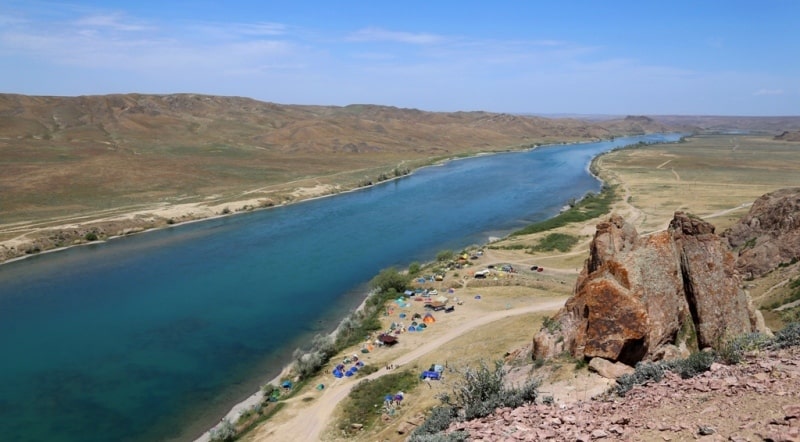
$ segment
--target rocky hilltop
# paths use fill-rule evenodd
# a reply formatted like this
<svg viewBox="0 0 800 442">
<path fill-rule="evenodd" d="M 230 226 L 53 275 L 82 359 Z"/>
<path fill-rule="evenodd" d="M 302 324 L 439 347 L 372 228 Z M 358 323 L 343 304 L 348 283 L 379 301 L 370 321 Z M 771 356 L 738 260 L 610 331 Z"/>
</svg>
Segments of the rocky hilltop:
<svg viewBox="0 0 800 442">
<path fill-rule="evenodd" d="M 795 262 L 800 258 L 800 187 L 783 189 L 763 195 L 755 201 L 747 215 L 723 234 L 732 248 L 738 252 L 737 268 L 744 277 L 749 278 L 762 276 L 780 265 Z"/>
<path fill-rule="evenodd" d="M 713 346 L 729 336 L 764 329 L 763 320 L 741 288 L 734 255 L 730 250 L 726 240 L 715 234 L 715 226 L 681 212 L 676 212 L 667 230 L 641 237 L 634 227 L 618 216 L 611 216 L 609 220 L 599 224 L 590 248 L 590 254 L 578 279 L 572 296 L 558 314 L 533 338 L 533 359 L 548 358 L 566 351 L 578 358 L 586 359 L 599 358 L 631 365 L 643 360 L 657 360 L 687 356 L 691 351 Z"/>
</svg>

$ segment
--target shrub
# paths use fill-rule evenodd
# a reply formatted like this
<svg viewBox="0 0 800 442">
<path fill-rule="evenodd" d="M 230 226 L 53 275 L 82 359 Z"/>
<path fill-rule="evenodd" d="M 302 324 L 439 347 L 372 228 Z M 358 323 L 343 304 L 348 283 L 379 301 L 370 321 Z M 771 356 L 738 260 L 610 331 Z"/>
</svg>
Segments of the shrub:
<svg viewBox="0 0 800 442">
<path fill-rule="evenodd" d="M 561 330 L 561 322 L 554 317 L 545 317 L 543 321 L 543 326 L 548 332 L 552 334 L 556 332 Z"/>
<path fill-rule="evenodd" d="M 84 239 L 87 241 L 94 241 L 98 240 L 98 236 L 96 232 L 92 231 L 85 234 Z"/>
<path fill-rule="evenodd" d="M 535 402 L 539 381 L 530 381 L 519 388 L 505 388 L 504 383 L 505 372 L 502 361 L 496 361 L 493 372 L 483 361 L 477 369 L 467 368 L 463 374 L 463 380 L 457 383 L 453 393 L 455 405 L 462 409 L 464 418 L 468 420 L 486 416 L 493 412 L 496 408 L 507 407 L 515 408 L 527 403 Z"/>
<path fill-rule="evenodd" d="M 720 361 L 726 364 L 738 364 L 741 360 L 745 352 L 765 348 L 771 340 L 768 336 L 758 333 L 746 333 L 728 340 L 721 345 L 717 346 L 717 356 Z"/>
<path fill-rule="evenodd" d="M 439 252 L 438 252 L 436 256 L 436 260 L 439 262 L 445 262 L 449 261 L 453 259 L 455 255 L 453 251 L 451 250 L 443 250 Z"/>
<path fill-rule="evenodd" d="M 236 438 L 237 434 L 236 430 L 233 424 L 226 417 L 222 422 L 215 427 L 210 431 L 210 442 L 227 442 L 232 441 Z"/>
<path fill-rule="evenodd" d="M 446 393 L 438 396 L 443 405 L 432 409 L 426 420 L 412 434 L 408 441 L 420 442 L 425 441 L 457 441 L 466 440 L 469 435 L 465 432 L 456 432 L 445 435 L 439 433 L 447 429 L 452 422 L 462 419 L 472 419 L 489 415 L 497 408 L 508 407 L 515 408 L 527 403 L 534 403 L 538 394 L 539 380 L 531 380 L 520 387 L 506 387 L 504 383 L 505 374 L 502 361 L 496 361 L 493 371 L 482 361 L 477 369 L 467 368 L 463 373 L 463 380 L 457 382 L 451 396 Z"/>
<path fill-rule="evenodd" d="M 792 347 L 800 345 L 800 322 L 794 322 L 787 325 L 781 330 L 776 333 L 772 346 L 774 348 L 783 348 Z"/>
<path fill-rule="evenodd" d="M 408 442 L 418 442 L 432 440 L 427 438 L 438 433 L 445 431 L 451 423 L 457 420 L 458 415 L 457 408 L 447 405 L 434 407 L 430 412 L 426 420 L 412 432 Z"/>
<path fill-rule="evenodd" d="M 629 391 L 636 385 L 644 384 L 651 381 L 656 382 L 660 381 L 663 377 L 666 371 L 663 363 L 657 363 L 641 362 L 636 365 L 634 373 L 629 374 L 625 374 L 617 378 L 617 384 L 615 388 L 616 393 L 620 396 L 624 396 Z"/>
<path fill-rule="evenodd" d="M 578 243 L 579 239 L 577 236 L 560 233 L 551 233 L 541 240 L 537 245 L 532 248 L 533 251 L 537 251 L 544 252 L 556 250 L 563 252 L 567 252 Z"/>
<path fill-rule="evenodd" d="M 334 339 L 328 335 L 316 335 L 312 341 L 310 351 L 304 351 L 298 348 L 293 354 L 295 372 L 303 379 L 305 379 L 317 373 L 322 366 L 324 366 L 337 351 Z"/>
<path fill-rule="evenodd" d="M 404 274 L 393 268 L 388 268 L 383 270 L 370 281 L 370 287 L 374 290 L 381 292 L 384 292 L 390 289 L 394 289 L 397 292 L 402 293 L 406 288 L 409 281 L 409 276 Z"/>
<path fill-rule="evenodd" d="M 691 354 L 688 358 L 669 362 L 667 364 L 668 369 L 679 374 L 684 379 L 688 379 L 709 370 L 712 364 L 716 359 L 714 353 L 704 351 Z"/>
<path fill-rule="evenodd" d="M 360 423 L 367 429 L 374 425 L 380 414 L 385 395 L 394 394 L 399 391 L 411 391 L 419 382 L 418 376 L 410 371 L 406 370 L 399 372 L 391 373 L 372 380 L 362 380 L 352 389 L 347 399 L 340 407 L 342 414 L 340 421 L 340 428 L 345 431 L 349 430 L 352 423 Z"/>
<path fill-rule="evenodd" d="M 608 213 L 611 205 L 616 198 L 616 194 L 615 187 L 608 185 L 604 185 L 600 194 L 589 193 L 572 207 L 554 217 L 541 222 L 532 224 L 518 231 L 512 233 L 510 237 L 541 232 L 564 226 L 571 223 L 586 221 Z"/>
</svg>

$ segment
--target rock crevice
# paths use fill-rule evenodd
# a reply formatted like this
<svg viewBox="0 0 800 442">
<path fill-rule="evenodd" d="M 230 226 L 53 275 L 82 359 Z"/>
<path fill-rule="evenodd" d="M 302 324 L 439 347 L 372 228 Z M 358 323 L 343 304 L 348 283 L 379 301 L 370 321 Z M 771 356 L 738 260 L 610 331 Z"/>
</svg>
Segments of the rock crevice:
<svg viewBox="0 0 800 442">
<path fill-rule="evenodd" d="M 736 261 L 725 240 L 716 235 L 714 226 L 704 221 L 677 211 L 667 230 L 640 237 L 634 227 L 616 215 L 598 225 L 596 234 L 590 246 L 590 254 L 578 279 L 573 294 L 555 318 L 557 325 L 544 328 L 534 337 L 533 358 L 548 358 L 568 350 L 575 357 L 589 359 L 597 357 L 632 365 L 640 361 L 686 356 L 690 350 L 720 344 L 726 337 L 756 330 L 759 314 L 752 306 L 740 283 L 735 267 Z"/>
</svg>

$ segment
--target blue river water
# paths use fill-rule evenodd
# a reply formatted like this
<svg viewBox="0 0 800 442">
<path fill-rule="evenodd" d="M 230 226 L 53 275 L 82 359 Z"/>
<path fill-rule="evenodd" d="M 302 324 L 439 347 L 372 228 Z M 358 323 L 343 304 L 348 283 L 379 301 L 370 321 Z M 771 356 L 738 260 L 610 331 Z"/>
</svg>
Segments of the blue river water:
<svg viewBox="0 0 800 442">
<path fill-rule="evenodd" d="M 354 192 L 288 206 L 184 225 L 93 245 L 45 254 L 0 266 L 0 438 L 17 441 L 136 441 L 192 439 L 219 420 L 232 405 L 246 397 L 279 372 L 293 350 L 317 333 L 328 332 L 366 295 L 366 282 L 383 268 L 430 260 L 442 249 L 458 250 L 557 214 L 566 201 L 600 189 L 600 183 L 586 169 L 592 157 L 610 149 L 639 142 L 673 142 L 680 135 L 648 135 L 594 143 L 542 147 L 529 151 L 476 157 L 421 169 L 410 176 Z"/>
</svg>

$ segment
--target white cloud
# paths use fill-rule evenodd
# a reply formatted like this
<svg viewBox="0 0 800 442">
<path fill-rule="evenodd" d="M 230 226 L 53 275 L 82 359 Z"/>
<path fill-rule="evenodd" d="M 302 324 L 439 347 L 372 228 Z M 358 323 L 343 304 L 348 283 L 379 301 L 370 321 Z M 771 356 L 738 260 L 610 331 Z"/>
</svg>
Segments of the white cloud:
<svg viewBox="0 0 800 442">
<path fill-rule="evenodd" d="M 768 89 L 762 88 L 753 93 L 754 96 L 773 96 L 782 95 L 784 94 L 784 90 L 780 89 Z"/>
<path fill-rule="evenodd" d="M 148 30 L 150 27 L 144 25 L 124 22 L 124 15 L 116 13 L 114 14 L 106 14 L 90 15 L 79 19 L 73 22 L 74 25 L 80 27 L 86 27 L 105 28 L 116 31 L 141 31 Z"/>
<path fill-rule="evenodd" d="M 255 23 L 251 24 L 240 24 L 235 26 L 241 34 L 248 35 L 255 35 L 259 36 L 270 35 L 270 36 L 283 35 L 287 32 L 287 26 L 280 23 Z"/>
<path fill-rule="evenodd" d="M 381 28 L 371 27 L 359 30 L 351 34 L 348 38 L 349 41 L 366 42 L 388 41 L 392 42 L 423 45 L 441 43 L 447 39 L 439 35 L 427 33 L 416 33 L 386 30 Z"/>
</svg>

